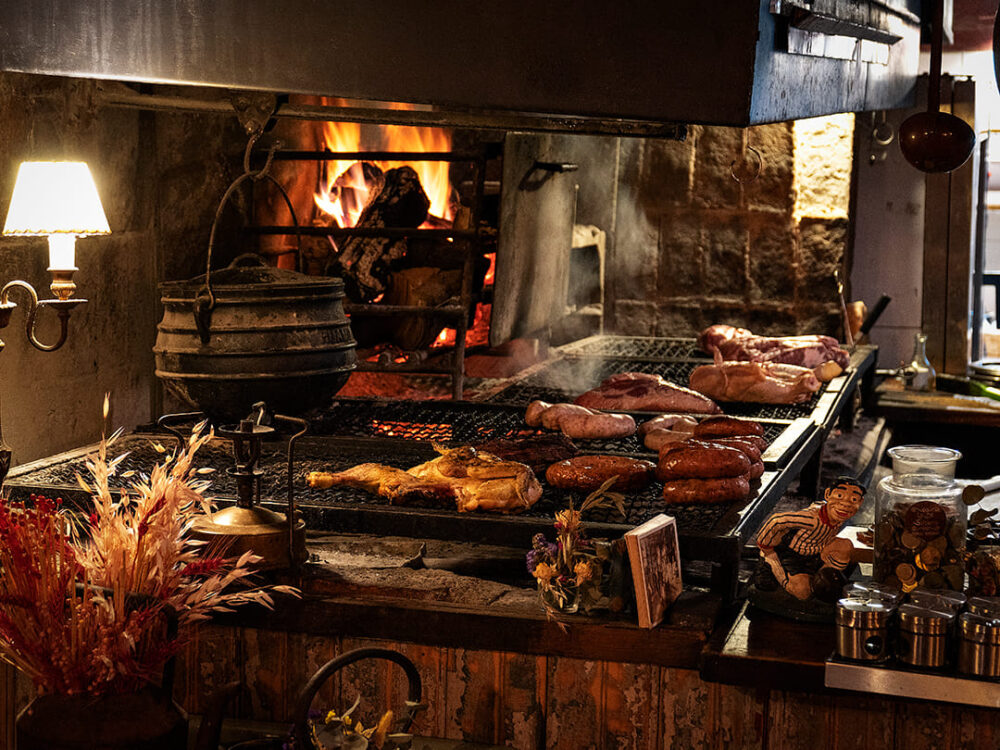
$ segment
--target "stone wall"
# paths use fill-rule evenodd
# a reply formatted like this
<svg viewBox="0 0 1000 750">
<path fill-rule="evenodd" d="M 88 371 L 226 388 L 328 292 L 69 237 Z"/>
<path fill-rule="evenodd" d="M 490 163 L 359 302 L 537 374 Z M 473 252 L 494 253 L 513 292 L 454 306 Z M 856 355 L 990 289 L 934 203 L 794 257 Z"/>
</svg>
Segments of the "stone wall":
<svg viewBox="0 0 1000 750">
<path fill-rule="evenodd" d="M 0 219 L 5 217 L 20 161 L 59 159 L 88 161 L 112 231 L 111 236 L 80 239 L 77 245 L 77 296 L 91 301 L 72 312 L 68 342 L 57 352 L 43 353 L 31 347 L 24 334 L 24 295 L 11 297 L 20 306 L 0 336 L 6 345 L 0 356 L 0 412 L 6 441 L 13 447 L 16 464 L 97 441 L 100 436 L 102 394 L 111 392 L 111 424 L 128 427 L 147 422 L 159 412 L 160 388 L 155 378 L 152 348 L 161 311 L 157 284 L 162 279 L 185 278 L 202 271 L 209 227 L 217 202 L 228 182 L 239 172 L 240 130 L 234 118 L 146 112 L 100 107 L 98 101 L 99 81 L 4 73 L 0 77 Z M 42 238 L 0 237 L 0 284 L 19 277 L 32 283 L 42 297 L 48 297 L 47 244 Z M 42 311 L 38 338 L 50 342 L 58 332 L 47 311 Z M 238 212 L 226 218 L 231 223 L 239 220 Z"/>
<path fill-rule="evenodd" d="M 847 213 L 797 216 L 795 141 L 791 122 L 744 129 L 692 126 L 685 142 L 622 139 L 613 256 L 609 264 L 607 330 L 630 335 L 688 336 L 715 322 L 746 326 L 759 333 L 841 333 L 833 272 L 843 261 L 848 239 Z M 825 179 L 850 182 L 850 161 L 828 171 Z M 749 146 L 760 154 L 762 165 L 755 179 L 757 160 Z"/>
</svg>

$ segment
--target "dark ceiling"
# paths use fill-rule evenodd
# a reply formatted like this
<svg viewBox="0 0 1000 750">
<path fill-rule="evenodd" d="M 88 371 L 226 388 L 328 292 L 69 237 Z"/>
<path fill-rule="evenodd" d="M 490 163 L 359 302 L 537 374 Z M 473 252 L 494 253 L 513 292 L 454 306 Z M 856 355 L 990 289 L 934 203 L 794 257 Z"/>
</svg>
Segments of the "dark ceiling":
<svg viewBox="0 0 1000 750">
<path fill-rule="evenodd" d="M 993 22 L 998 6 L 998 0 L 954 0 L 953 13 L 954 44 L 945 47 L 946 50 L 959 51 L 987 50 L 992 48 L 992 40 Z"/>
</svg>

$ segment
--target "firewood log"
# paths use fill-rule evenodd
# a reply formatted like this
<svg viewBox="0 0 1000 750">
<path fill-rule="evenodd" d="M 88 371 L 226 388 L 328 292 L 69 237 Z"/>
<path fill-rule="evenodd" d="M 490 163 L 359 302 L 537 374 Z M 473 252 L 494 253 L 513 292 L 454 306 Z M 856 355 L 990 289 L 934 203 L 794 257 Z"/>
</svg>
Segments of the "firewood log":
<svg viewBox="0 0 1000 750">
<path fill-rule="evenodd" d="M 344 242 L 335 265 L 335 270 L 344 280 L 347 297 L 356 302 L 370 302 L 385 292 L 392 262 L 406 254 L 406 239 L 354 236 Z M 419 226 L 426 218 L 430 203 L 420 183 L 418 175 L 412 168 L 404 166 L 386 171 L 383 188 L 368 202 L 357 223 L 358 228 L 406 228 Z"/>
</svg>

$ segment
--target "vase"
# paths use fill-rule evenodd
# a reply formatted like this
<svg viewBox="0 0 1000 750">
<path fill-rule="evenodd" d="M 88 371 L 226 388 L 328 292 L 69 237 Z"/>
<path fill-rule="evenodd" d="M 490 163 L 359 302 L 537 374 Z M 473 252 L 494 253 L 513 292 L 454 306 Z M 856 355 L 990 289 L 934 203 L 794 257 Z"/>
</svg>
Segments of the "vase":
<svg viewBox="0 0 1000 750">
<path fill-rule="evenodd" d="M 166 698 L 154 687 L 132 693 L 97 697 L 86 695 L 44 695 L 36 697 L 16 718 L 16 745 L 19 750 L 186 750 L 188 738 L 187 717 L 172 700 Z"/>
</svg>

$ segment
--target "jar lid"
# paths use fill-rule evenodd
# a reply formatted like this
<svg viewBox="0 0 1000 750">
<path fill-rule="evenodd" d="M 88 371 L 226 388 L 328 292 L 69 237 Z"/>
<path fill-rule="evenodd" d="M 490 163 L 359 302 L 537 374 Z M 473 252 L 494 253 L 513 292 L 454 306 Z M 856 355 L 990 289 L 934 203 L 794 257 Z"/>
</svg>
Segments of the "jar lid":
<svg viewBox="0 0 1000 750">
<path fill-rule="evenodd" d="M 955 462 L 962 458 L 962 453 L 949 447 L 914 444 L 893 447 L 887 451 L 892 459 L 919 464 L 927 467 L 927 471 L 933 471 L 933 467 L 938 464 L 947 464 Z"/>
<path fill-rule="evenodd" d="M 901 588 L 886 584 L 873 582 L 850 582 L 843 587 L 842 598 L 864 601 L 879 601 L 894 606 L 901 603 L 903 595 Z"/>
<path fill-rule="evenodd" d="M 884 627 L 889 617 L 895 609 L 892 605 L 881 601 L 866 601 L 850 598 L 842 598 L 837 603 L 835 620 L 837 624 L 852 628 L 867 629 Z"/>
<path fill-rule="evenodd" d="M 958 620 L 960 637 L 964 640 L 980 643 L 986 642 L 991 623 L 990 619 L 968 612 L 960 615 Z"/>
<path fill-rule="evenodd" d="M 910 592 L 910 603 L 926 608 L 940 610 L 951 610 L 954 614 L 961 610 L 966 604 L 966 597 L 963 593 L 947 589 L 935 589 L 919 587 Z"/>
<path fill-rule="evenodd" d="M 906 604 L 899 607 L 900 627 L 907 631 L 915 633 L 936 635 L 946 633 L 949 626 L 955 616 L 953 612 L 933 609 L 912 604 Z"/>
<path fill-rule="evenodd" d="M 1000 597 L 970 597 L 966 605 L 968 612 L 985 617 L 994 618 L 1000 618 Z"/>
</svg>

